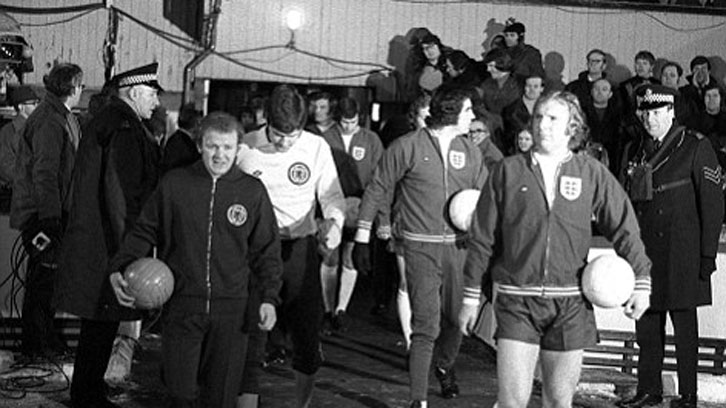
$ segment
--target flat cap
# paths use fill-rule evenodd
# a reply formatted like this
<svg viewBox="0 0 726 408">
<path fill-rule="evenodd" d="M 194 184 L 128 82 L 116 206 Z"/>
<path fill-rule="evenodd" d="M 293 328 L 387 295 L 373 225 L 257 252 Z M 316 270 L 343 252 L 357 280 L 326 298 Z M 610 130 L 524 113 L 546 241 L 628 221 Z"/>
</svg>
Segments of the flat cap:
<svg viewBox="0 0 726 408">
<path fill-rule="evenodd" d="M 662 85 L 652 84 L 647 84 L 636 88 L 635 94 L 637 105 L 637 109 L 642 110 L 647 110 L 656 109 L 665 106 L 674 104 L 677 91 L 671 88 Z"/>
<path fill-rule="evenodd" d="M 116 85 L 117 88 L 121 88 L 138 85 L 146 85 L 155 88 L 160 91 L 164 91 L 158 82 L 158 63 L 155 62 L 150 64 L 123 72 L 118 74 L 112 78 L 112 82 Z"/>
</svg>

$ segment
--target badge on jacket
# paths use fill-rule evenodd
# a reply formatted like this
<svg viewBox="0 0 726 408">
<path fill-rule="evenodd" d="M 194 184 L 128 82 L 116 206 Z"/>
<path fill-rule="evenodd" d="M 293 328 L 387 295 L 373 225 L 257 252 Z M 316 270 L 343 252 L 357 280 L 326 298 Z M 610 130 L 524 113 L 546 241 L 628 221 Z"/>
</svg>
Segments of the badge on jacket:
<svg viewBox="0 0 726 408">
<path fill-rule="evenodd" d="M 560 193 L 566 200 L 573 201 L 580 197 L 581 192 L 582 184 L 582 179 L 576 177 L 562 176 L 560 180 Z"/>
<path fill-rule="evenodd" d="M 464 153 L 451 150 L 449 153 L 449 162 L 453 168 L 458 170 L 463 168 L 466 164 L 466 157 Z"/>
<path fill-rule="evenodd" d="M 306 183 L 310 179 L 311 173 L 309 167 L 305 164 L 301 162 L 297 162 L 292 164 L 288 170 L 288 177 L 291 182 L 296 185 L 302 185 Z"/>
<path fill-rule="evenodd" d="M 358 161 L 362 160 L 365 156 L 365 151 L 367 150 L 363 147 L 358 146 L 354 146 L 352 149 L 351 154 L 353 158 L 357 161 Z"/>
<path fill-rule="evenodd" d="M 237 227 L 242 226 L 246 222 L 248 214 L 246 209 L 243 205 L 239 204 L 233 204 L 228 208 L 227 215 L 228 221 L 233 225 Z"/>
</svg>

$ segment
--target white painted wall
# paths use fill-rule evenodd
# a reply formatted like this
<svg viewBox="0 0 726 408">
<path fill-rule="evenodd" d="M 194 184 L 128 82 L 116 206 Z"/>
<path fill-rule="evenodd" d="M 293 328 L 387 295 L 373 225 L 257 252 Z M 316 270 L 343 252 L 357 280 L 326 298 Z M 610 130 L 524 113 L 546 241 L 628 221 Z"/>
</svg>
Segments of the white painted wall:
<svg viewBox="0 0 726 408">
<path fill-rule="evenodd" d="M 549 64 L 555 67 L 561 64 L 561 77 L 565 84 L 585 68 L 585 55 L 591 48 L 600 48 L 611 54 L 616 66 L 612 66 L 617 81 L 631 75 L 633 57 L 639 50 L 648 49 L 658 57 L 678 61 L 688 71 L 688 63 L 697 54 L 721 58 L 726 55 L 726 17 L 689 14 L 533 5 L 451 2 L 413 2 L 390 0 L 272 0 L 263 2 L 228 0 L 223 2 L 218 35 L 218 51 L 225 53 L 248 50 L 263 46 L 285 45 L 291 37 L 283 22 L 283 12 L 293 6 L 304 12 L 307 22 L 295 35 L 296 46 L 303 50 L 335 58 L 402 67 L 406 47 L 405 36 L 412 27 L 426 27 L 441 37 L 444 44 L 462 49 L 479 60 L 483 41 L 501 30 L 506 19 L 513 16 L 527 26 L 527 42 L 539 48 Z M 201 66 L 198 75 L 203 77 L 273 81 L 308 82 L 327 82 L 323 78 L 364 72 L 364 69 L 331 64 L 281 48 L 228 55 L 246 64 L 260 69 L 302 77 L 289 78 L 242 67 L 214 56 Z M 363 77 L 334 81 L 341 84 L 364 85 L 367 79 Z M 721 60 L 721 73 L 726 72 L 726 64 Z"/>
</svg>

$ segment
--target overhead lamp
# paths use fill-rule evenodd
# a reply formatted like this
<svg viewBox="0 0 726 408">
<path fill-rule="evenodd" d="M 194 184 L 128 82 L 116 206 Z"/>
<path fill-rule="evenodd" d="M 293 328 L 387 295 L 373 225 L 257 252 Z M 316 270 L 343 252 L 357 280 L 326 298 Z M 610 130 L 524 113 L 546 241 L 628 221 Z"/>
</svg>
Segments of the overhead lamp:
<svg viewBox="0 0 726 408">
<path fill-rule="evenodd" d="M 293 32 L 297 30 L 303 26 L 305 22 L 305 16 L 302 10 L 295 8 L 289 8 L 284 13 L 284 22 L 286 27 Z"/>
</svg>

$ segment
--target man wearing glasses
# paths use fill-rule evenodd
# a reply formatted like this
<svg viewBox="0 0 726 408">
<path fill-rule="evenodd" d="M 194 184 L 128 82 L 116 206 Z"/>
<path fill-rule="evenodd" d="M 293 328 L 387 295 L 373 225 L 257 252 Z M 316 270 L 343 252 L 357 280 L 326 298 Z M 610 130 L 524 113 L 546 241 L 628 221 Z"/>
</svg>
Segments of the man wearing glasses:
<svg viewBox="0 0 726 408">
<path fill-rule="evenodd" d="M 606 56 L 605 52 L 599 49 L 593 49 L 586 55 L 587 70 L 580 72 L 577 79 L 567 84 L 565 90 L 574 94 L 578 99 L 582 110 L 587 106 L 592 104 L 591 91 L 593 83 L 599 79 L 607 76 L 605 71 L 607 67 Z"/>
<path fill-rule="evenodd" d="M 53 322 L 55 311 L 51 304 L 63 228 L 67 217 L 67 201 L 69 197 L 72 171 L 81 132 L 79 124 L 71 110 L 79 103 L 82 91 L 83 71 L 78 65 L 62 63 L 53 67 L 44 80 L 46 91 L 45 98 L 29 117 L 19 139 L 15 167 L 11 205 L 10 226 L 21 231 L 24 248 L 29 256 L 22 316 L 22 350 L 24 355 L 31 358 L 49 356 L 64 352 L 66 348 L 54 329 Z"/>
<path fill-rule="evenodd" d="M 322 293 L 317 252 L 319 244 L 329 251 L 339 247 L 345 214 L 345 202 L 330 147 L 324 139 L 304 130 L 307 110 L 305 100 L 291 85 L 281 85 L 274 89 L 268 102 L 268 126 L 245 136 L 239 156 L 239 165 L 242 170 L 260 179 L 268 190 L 275 213 L 282 242 L 283 273 L 282 304 L 278 313 L 280 326 L 289 333 L 293 347 L 292 366 L 295 372 L 297 392 L 297 408 L 309 407 L 314 385 L 314 376 L 322 362 L 319 334 L 322 315 Z M 316 219 L 316 207 L 321 209 L 324 220 L 319 229 Z"/>
</svg>

